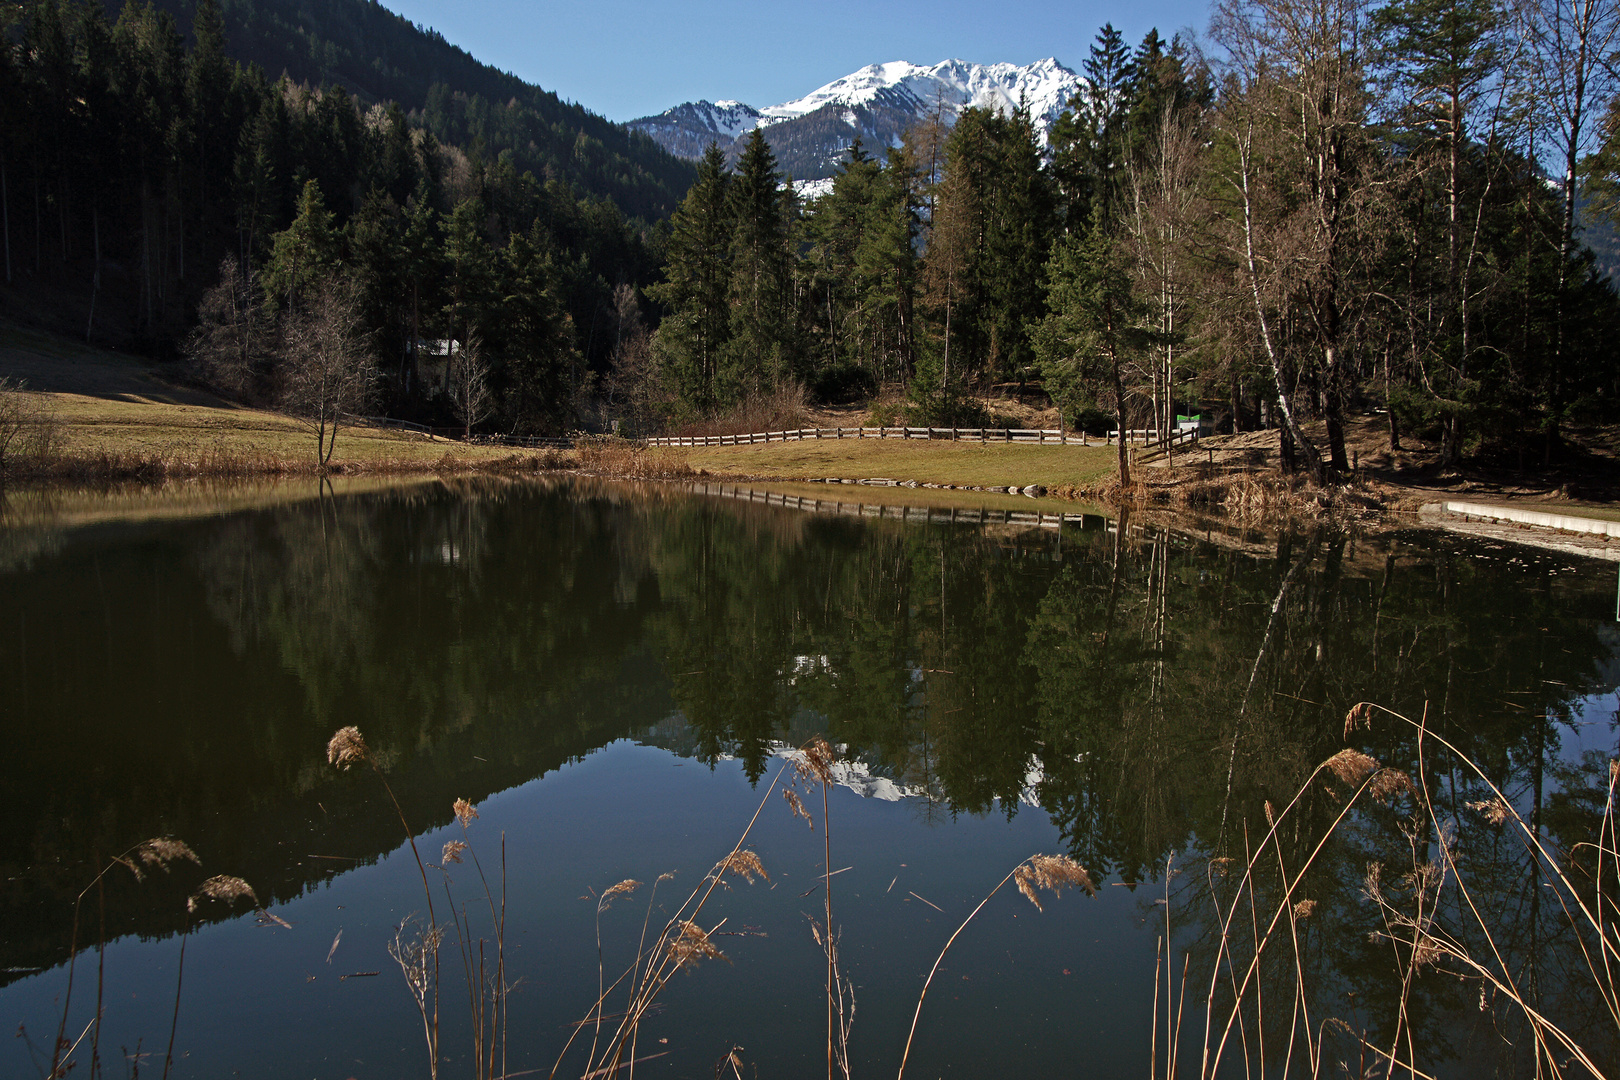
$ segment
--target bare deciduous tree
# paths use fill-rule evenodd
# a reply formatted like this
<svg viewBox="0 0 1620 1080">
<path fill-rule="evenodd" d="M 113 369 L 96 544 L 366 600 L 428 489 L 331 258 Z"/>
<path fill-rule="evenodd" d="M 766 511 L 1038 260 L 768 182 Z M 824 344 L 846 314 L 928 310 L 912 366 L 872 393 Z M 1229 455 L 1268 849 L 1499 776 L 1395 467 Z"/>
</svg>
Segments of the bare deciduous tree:
<svg viewBox="0 0 1620 1080">
<path fill-rule="evenodd" d="M 1307 463 L 1318 479 L 1349 468 L 1344 439 L 1343 410 L 1353 326 L 1366 299 L 1355 272 L 1376 257 L 1383 231 L 1369 226 L 1379 195 L 1379 161 L 1367 125 L 1370 98 L 1363 45 L 1368 14 L 1368 0 L 1222 0 L 1214 20 L 1214 33 L 1229 53 L 1228 134 L 1236 151 L 1229 181 L 1238 189 L 1241 206 L 1237 243 L 1251 280 L 1264 342 L 1278 380 L 1279 403 L 1290 435 L 1306 451 Z M 1303 317 L 1327 431 L 1329 461 L 1325 466 L 1299 430 L 1277 342 L 1263 311 L 1262 275 L 1287 292 L 1291 307 Z"/>
<path fill-rule="evenodd" d="M 1616 51 L 1620 44 L 1620 4 L 1615 0 L 1521 0 L 1518 13 L 1522 34 L 1528 45 L 1531 82 L 1527 95 L 1534 107 L 1536 129 L 1558 154 L 1563 167 L 1561 220 L 1553 363 L 1549 381 L 1550 424 L 1546 446 L 1548 459 L 1558 438 L 1558 422 L 1564 396 L 1561 384 L 1565 357 L 1564 308 L 1571 254 L 1575 244 L 1578 169 L 1583 158 L 1593 151 L 1601 132 L 1592 115 L 1620 89 L 1620 74 L 1616 70 Z"/>
<path fill-rule="evenodd" d="M 379 373 L 369 340 L 360 328 L 360 314 L 355 290 L 349 282 L 333 276 L 309 291 L 300 310 L 284 318 L 280 400 L 283 408 L 308 422 L 317 434 L 318 462 L 323 468 L 329 464 L 342 418 L 367 408 L 374 395 Z"/>
<path fill-rule="evenodd" d="M 213 389 L 240 396 L 251 392 L 268 357 L 271 343 L 270 327 L 264 315 L 257 275 L 250 267 L 244 270 L 234 258 L 227 256 L 220 264 L 219 282 L 205 293 L 199 308 L 200 322 L 187 341 L 185 351 L 197 377 Z"/>
<path fill-rule="evenodd" d="M 27 393 L 24 383 L 7 378 L 0 378 L 0 475 L 4 472 L 8 457 L 14 456 L 24 443 L 35 418 L 37 410 L 31 395 Z"/>
<path fill-rule="evenodd" d="M 660 403 L 658 371 L 654 362 L 650 339 L 643 321 L 635 286 L 622 282 L 614 290 L 612 308 L 615 336 L 611 372 L 603 384 L 609 409 L 626 413 L 636 431 L 645 431 L 653 420 Z"/>
<path fill-rule="evenodd" d="M 1185 332 L 1193 280 L 1190 245 L 1196 213 L 1204 207 L 1199 184 L 1207 138 L 1198 109 L 1164 109 L 1140 159 L 1134 155 L 1127 157 L 1126 205 L 1120 218 L 1129 238 L 1138 292 L 1149 311 L 1146 321 L 1154 328 L 1154 348 L 1144 353 L 1159 441 L 1165 444 L 1174 426 L 1174 371 L 1178 348 Z"/>
<path fill-rule="evenodd" d="M 472 427 L 489 418 L 495 407 L 495 396 L 489 385 L 489 365 L 483 354 L 482 343 L 475 329 L 469 328 L 466 340 L 452 354 L 447 373 L 451 401 L 456 417 L 464 424 L 464 439 L 470 439 Z"/>
</svg>

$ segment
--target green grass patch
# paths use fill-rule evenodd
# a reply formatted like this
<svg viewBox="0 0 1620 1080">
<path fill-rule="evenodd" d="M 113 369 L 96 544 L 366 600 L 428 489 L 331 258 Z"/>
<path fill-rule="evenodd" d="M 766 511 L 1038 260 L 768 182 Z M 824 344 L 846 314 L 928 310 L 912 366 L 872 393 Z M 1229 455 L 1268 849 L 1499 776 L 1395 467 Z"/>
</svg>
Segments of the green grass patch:
<svg viewBox="0 0 1620 1080">
<path fill-rule="evenodd" d="M 1019 444 L 883 439 L 822 439 L 736 446 L 694 448 L 687 451 L 690 466 L 716 473 L 784 480 L 823 478 L 882 478 L 964 486 L 1088 486 L 1114 473 L 1115 448 L 1102 446 Z"/>
</svg>

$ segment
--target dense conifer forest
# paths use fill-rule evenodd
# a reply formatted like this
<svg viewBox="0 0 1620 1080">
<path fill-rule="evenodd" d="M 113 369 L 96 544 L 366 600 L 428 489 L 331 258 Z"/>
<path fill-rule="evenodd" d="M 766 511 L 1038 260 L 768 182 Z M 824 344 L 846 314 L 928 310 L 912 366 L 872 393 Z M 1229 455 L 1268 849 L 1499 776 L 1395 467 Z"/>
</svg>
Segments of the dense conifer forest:
<svg viewBox="0 0 1620 1080">
<path fill-rule="evenodd" d="M 500 358 L 501 414 L 484 408 L 483 419 L 522 429 L 558 427 L 573 416 L 570 388 L 583 383 L 592 357 L 605 357 L 614 290 L 656 280 L 662 239 L 654 223 L 676 203 L 693 171 L 640 137 L 486 67 L 370 3 L 322 5 L 338 43 L 313 50 L 332 62 L 271 74 L 232 53 L 254 54 L 295 9 L 232 4 L 230 20 L 214 0 L 198 4 L 184 34 L 169 11 L 132 1 L 111 17 L 99 2 L 4 4 L 5 48 L 0 54 L 0 183 L 7 308 L 18 316 L 101 343 L 167 359 L 190 355 L 195 375 L 246 399 L 277 400 L 290 393 L 288 352 L 306 298 L 340 285 L 358 355 L 369 358 L 373 384 L 352 403 L 435 420 L 451 411 L 417 383 L 415 357 L 480 334 L 487 355 Z M 395 58 L 362 81 L 361 33 Z M 496 107 L 481 91 L 508 95 Z M 414 85 L 404 100 L 384 95 Z"/>
<path fill-rule="evenodd" d="M 351 0 L 307 10 L 294 0 L 127 4 L 113 17 L 97 2 L 8 3 L 0 111 L 8 295 L 43 303 L 91 339 L 187 358 L 191 375 L 244 398 L 286 401 L 323 363 L 361 365 L 351 407 L 493 432 L 550 432 L 620 421 L 639 431 L 882 398 L 878 414 L 922 422 L 995 423 L 982 402 L 996 389 L 1049 397 L 1070 427 L 1172 428 L 1179 414 L 1205 413 L 1226 429 L 1281 428 L 1285 461 L 1320 478 L 1347 469 L 1346 417 L 1380 410 L 1392 448 L 1414 435 L 1437 441 L 1448 464 L 1481 454 L 1532 465 L 1557 458 L 1570 422 L 1607 413 L 1620 389 L 1620 301 L 1583 242 L 1576 212 L 1606 215 L 1620 198 L 1619 7 L 1488 0 L 1221 0 L 1206 44 L 1151 34 L 1134 47 L 1105 25 L 1082 66 L 1087 86 L 1044 142 L 1024 110 L 929 116 L 893 147 L 851 146 L 828 195 L 802 203 L 758 130 L 734 165 L 714 149 L 692 171 L 636 136 L 495 70 L 372 4 Z"/>
</svg>

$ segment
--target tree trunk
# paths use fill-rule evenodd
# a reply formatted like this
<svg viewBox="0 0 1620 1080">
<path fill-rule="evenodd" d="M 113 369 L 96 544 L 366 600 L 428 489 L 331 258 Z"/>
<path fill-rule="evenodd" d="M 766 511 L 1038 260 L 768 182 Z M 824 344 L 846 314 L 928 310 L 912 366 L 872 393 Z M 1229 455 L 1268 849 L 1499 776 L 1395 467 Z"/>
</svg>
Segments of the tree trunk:
<svg viewBox="0 0 1620 1080">
<path fill-rule="evenodd" d="M 1388 421 L 1389 439 L 1389 450 L 1393 453 L 1401 450 L 1399 430 L 1396 414 L 1390 395 L 1391 391 L 1391 348 L 1387 339 L 1384 357 L 1384 385 L 1385 409 Z"/>
<path fill-rule="evenodd" d="M 1341 474 L 1350 470 L 1346 452 L 1342 407 L 1340 359 L 1340 348 L 1335 344 L 1325 350 L 1322 386 L 1323 413 L 1326 424 L 1331 468 L 1334 473 Z"/>
<path fill-rule="evenodd" d="M 1277 391 L 1276 404 L 1282 415 L 1283 423 L 1292 442 L 1300 448 L 1306 457 L 1314 479 L 1325 483 L 1326 473 L 1315 447 L 1299 428 L 1294 412 L 1283 369 L 1282 359 L 1276 350 L 1260 289 L 1258 261 L 1254 246 L 1253 223 L 1253 205 L 1249 182 L 1248 143 L 1240 144 L 1241 192 L 1243 199 L 1243 218 L 1246 266 L 1262 342 L 1271 365 Z M 1289 460 L 1284 467 L 1292 472 L 1292 464 Z"/>
<path fill-rule="evenodd" d="M 99 242 L 99 207 L 93 196 L 92 209 L 94 256 L 94 265 L 92 281 L 92 287 L 86 333 L 86 342 L 90 342 L 92 335 L 96 302 L 99 292 L 101 277 L 101 258 Z"/>
<path fill-rule="evenodd" d="M 0 159 L 0 218 L 3 218 L 5 277 L 8 286 L 12 281 L 12 270 L 10 244 L 9 215 L 9 197 L 6 181 L 6 166 L 4 161 Z"/>
<path fill-rule="evenodd" d="M 1116 404 L 1116 421 L 1119 435 L 1117 443 L 1117 456 L 1120 487 L 1129 488 L 1131 480 L 1127 442 L 1127 431 L 1124 388 L 1120 362 L 1116 351 L 1112 359 L 1112 378 Z"/>
</svg>

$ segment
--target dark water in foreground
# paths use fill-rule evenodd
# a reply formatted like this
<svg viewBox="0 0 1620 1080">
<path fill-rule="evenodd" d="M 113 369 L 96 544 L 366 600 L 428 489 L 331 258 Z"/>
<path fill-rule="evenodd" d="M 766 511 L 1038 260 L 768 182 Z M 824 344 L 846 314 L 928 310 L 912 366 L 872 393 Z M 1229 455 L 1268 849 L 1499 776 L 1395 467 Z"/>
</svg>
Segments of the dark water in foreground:
<svg viewBox="0 0 1620 1080">
<path fill-rule="evenodd" d="M 164 517 L 59 520 L 36 498 L 0 541 L 0 1023 L 27 1036 L 0 1042 L 0 1076 L 40 1075 L 61 1014 L 75 897 L 110 856 L 149 836 L 181 837 L 203 860 L 139 882 L 120 868 L 87 900 L 80 946 L 106 921 L 103 1057 L 108 1075 L 162 1071 L 187 895 L 207 873 L 240 874 L 281 921 L 208 909 L 187 942 L 176 1051 L 178 1076 L 425 1077 L 419 1019 L 386 949 L 398 922 L 424 906 L 416 865 L 377 777 L 328 767 L 323 748 L 335 728 L 357 724 L 382 762 L 426 858 L 459 835 L 450 803 L 463 796 L 479 806 L 471 837 L 492 873 L 506 833 L 509 972 L 523 981 L 511 1000 L 510 1069 L 545 1072 L 596 994 L 595 894 L 620 879 L 678 872 L 654 900 L 655 922 L 735 842 L 791 747 L 823 731 L 850 760 L 830 803 L 836 913 L 858 1004 L 852 1046 L 857 1076 L 894 1069 L 923 977 L 952 928 L 1016 862 L 1035 851 L 1071 853 L 1103 885 L 1096 900 L 1071 891 L 1039 912 L 1010 889 L 995 898 L 950 954 L 929 995 L 908 1076 L 1148 1074 L 1157 951 L 1169 907 L 1178 973 L 1189 955 L 1189 1010 L 1210 963 L 1209 856 L 1238 855 L 1318 763 L 1345 746 L 1345 712 L 1365 699 L 1427 721 L 1478 760 L 1550 837 L 1572 845 L 1593 825 L 1590 786 L 1616 748 L 1615 576 L 1611 565 L 1437 534 L 1200 536 L 1090 517 L 1060 526 L 928 524 L 801 512 L 663 489 L 598 484 L 421 486 Z M 646 1075 L 708 1077 L 733 1045 L 760 1077 L 819 1075 L 823 1066 L 822 960 L 806 918 L 821 911 L 822 841 L 772 795 L 751 837 L 772 882 L 738 886 L 712 903 L 728 958 L 673 980 L 638 1043 Z M 1311 879 L 1305 951 L 1317 1011 L 1379 1034 L 1394 991 L 1390 947 L 1368 942 L 1379 918 L 1360 893 L 1367 863 L 1402 855 L 1398 815 L 1376 809 L 1353 818 Z M 1461 1075 L 1503 1059 L 1471 985 L 1435 977 L 1418 986 L 1411 1011 L 1433 1067 Z M 1508 950 L 1541 955 L 1537 876 L 1512 846 L 1463 838 L 1460 856 L 1489 875 Z M 602 918 L 607 977 L 630 960 L 646 909 L 645 888 Z M 469 1073 L 459 961 L 445 970 L 445 1077 Z M 1416 771 L 1414 731 L 1391 720 L 1352 736 L 1371 755 Z M 94 1015 L 95 951 L 80 953 L 68 1038 Z M 1432 760 L 1454 809 L 1479 793 L 1457 769 Z M 1303 812 L 1302 851 L 1340 809 L 1324 797 Z M 457 904 L 480 898 L 471 866 L 449 867 Z M 1545 994 L 1581 996 L 1548 971 Z"/>
</svg>

